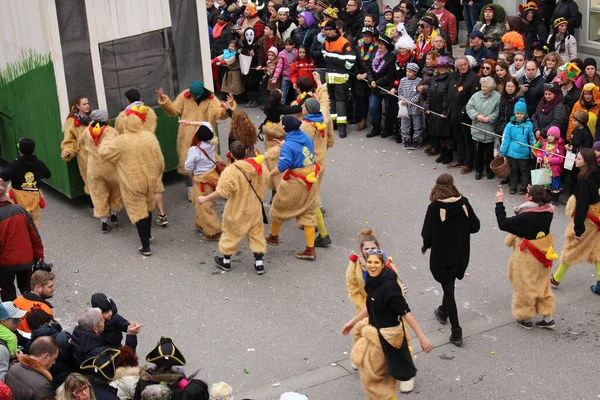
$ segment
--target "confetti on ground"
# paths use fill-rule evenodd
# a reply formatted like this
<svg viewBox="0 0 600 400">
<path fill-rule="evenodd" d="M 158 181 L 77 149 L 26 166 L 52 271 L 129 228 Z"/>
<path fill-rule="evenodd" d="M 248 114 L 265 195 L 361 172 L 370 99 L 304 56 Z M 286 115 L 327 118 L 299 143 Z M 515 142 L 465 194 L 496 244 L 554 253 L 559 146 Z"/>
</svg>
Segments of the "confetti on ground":
<svg viewBox="0 0 600 400">
<path fill-rule="evenodd" d="M 246 369 L 243 370 L 244 374 L 249 374 L 249 371 Z"/>
<path fill-rule="evenodd" d="M 368 223 L 370 222 L 365 222 L 366 225 L 370 224 Z"/>
<path fill-rule="evenodd" d="M 336 363 L 331 363 L 330 366 L 337 366 L 340 364 Z"/>
<path fill-rule="evenodd" d="M 465 275 L 466 276 L 470 276 L 470 273 L 466 272 Z"/>
<path fill-rule="evenodd" d="M 279 383 L 275 383 L 271 386 L 275 388 L 275 387 L 279 387 L 282 385 Z"/>
<path fill-rule="evenodd" d="M 492 351 L 491 354 L 494 355 L 496 354 L 496 351 Z"/>
<path fill-rule="evenodd" d="M 247 351 L 250 352 L 255 352 L 255 349 L 253 348 L 248 348 Z"/>
<path fill-rule="evenodd" d="M 386 153 L 386 150 L 382 150 L 382 153 Z"/>
</svg>

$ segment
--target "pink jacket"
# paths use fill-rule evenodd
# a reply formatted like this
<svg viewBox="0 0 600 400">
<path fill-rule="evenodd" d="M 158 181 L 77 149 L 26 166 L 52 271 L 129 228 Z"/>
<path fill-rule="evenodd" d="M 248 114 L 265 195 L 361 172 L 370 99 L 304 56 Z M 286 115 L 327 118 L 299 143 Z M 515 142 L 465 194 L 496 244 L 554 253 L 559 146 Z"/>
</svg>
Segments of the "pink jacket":
<svg viewBox="0 0 600 400">
<path fill-rule="evenodd" d="M 275 79 L 279 79 L 281 77 L 284 79 L 290 80 L 291 72 L 290 64 L 288 58 L 285 48 L 278 53 L 278 57 L 277 64 L 275 72 L 273 76 Z M 298 51 L 295 47 L 293 50 L 294 60 L 296 60 L 298 56 Z"/>
<path fill-rule="evenodd" d="M 538 153 L 537 159 L 539 163 L 542 163 L 546 167 L 551 169 L 553 177 L 561 176 L 563 172 L 564 158 L 560 157 L 565 155 L 564 140 L 561 138 L 559 138 L 557 143 L 551 153 L 546 153 L 547 141 L 548 140 L 544 140 L 541 149 Z"/>
</svg>

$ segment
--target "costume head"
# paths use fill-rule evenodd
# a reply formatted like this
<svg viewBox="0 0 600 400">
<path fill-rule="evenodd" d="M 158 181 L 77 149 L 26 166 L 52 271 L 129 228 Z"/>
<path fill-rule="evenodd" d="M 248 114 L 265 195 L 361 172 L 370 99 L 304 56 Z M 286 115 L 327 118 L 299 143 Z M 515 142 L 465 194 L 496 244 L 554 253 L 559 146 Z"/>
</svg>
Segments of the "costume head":
<svg viewBox="0 0 600 400">
<path fill-rule="evenodd" d="M 282 117 L 282 124 L 286 133 L 297 130 L 300 128 L 301 122 L 296 118 L 292 116 L 286 115 Z"/>
<path fill-rule="evenodd" d="M 153 363 L 158 366 L 184 366 L 186 362 L 183 355 L 175 345 L 170 337 L 162 336 L 157 345 L 146 357 L 146 361 Z"/>
<path fill-rule="evenodd" d="M 109 348 L 100 353 L 96 357 L 92 357 L 86 360 L 80 365 L 80 369 L 86 373 L 86 370 L 91 370 L 93 375 L 105 380 L 110 381 L 114 378 L 117 364 L 120 354 L 119 350 Z"/>
<path fill-rule="evenodd" d="M 24 137 L 19 140 L 18 145 L 19 150 L 23 155 L 27 156 L 32 155 L 35 149 L 35 141 L 29 138 Z"/>
<path fill-rule="evenodd" d="M 568 62 L 558 68 L 558 74 L 560 77 L 568 79 L 573 81 L 577 79 L 581 72 L 581 71 L 577 66 L 577 65 L 571 62 Z"/>
<path fill-rule="evenodd" d="M 338 8 L 332 7 L 326 8 L 323 12 L 324 15 L 334 20 L 337 20 L 338 18 L 338 12 L 339 12 Z"/>
<path fill-rule="evenodd" d="M 395 48 L 398 50 L 401 49 L 405 49 L 413 51 L 416 47 L 413 39 L 408 34 L 404 25 L 404 23 L 399 23 L 396 27 L 399 36 L 395 44 Z"/>
</svg>

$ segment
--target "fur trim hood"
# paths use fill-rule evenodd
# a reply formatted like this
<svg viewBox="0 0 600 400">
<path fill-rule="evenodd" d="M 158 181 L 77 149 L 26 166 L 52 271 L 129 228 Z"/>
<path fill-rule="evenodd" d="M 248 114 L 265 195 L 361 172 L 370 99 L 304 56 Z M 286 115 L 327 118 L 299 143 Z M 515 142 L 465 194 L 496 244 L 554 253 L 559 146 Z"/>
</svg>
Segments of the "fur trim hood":
<svg viewBox="0 0 600 400">
<path fill-rule="evenodd" d="M 157 371 L 155 367 L 142 367 L 140 370 L 140 379 L 145 382 L 152 383 L 160 384 L 162 382 L 166 382 L 170 385 L 177 383 L 181 378 L 185 378 L 186 376 L 182 368 L 172 368 L 168 370 L 164 371 Z"/>
<path fill-rule="evenodd" d="M 48 370 L 39 362 L 31 357 L 27 355 L 23 355 L 20 362 L 19 362 L 22 366 L 27 368 L 32 369 L 43 375 L 47 380 L 51 382 L 53 380 L 52 376 Z"/>
<path fill-rule="evenodd" d="M 141 372 L 141 368 L 139 367 L 119 367 L 115 372 L 115 377 L 114 375 L 113 381 L 128 376 L 137 376 L 139 377 Z"/>
<path fill-rule="evenodd" d="M 485 8 L 490 7 L 494 9 L 494 16 L 492 19 L 493 22 L 503 24 L 505 20 L 506 16 L 506 14 L 505 10 L 501 5 L 497 4 L 486 4 L 481 8 L 479 17 L 479 21 L 484 21 L 484 12 Z"/>
</svg>

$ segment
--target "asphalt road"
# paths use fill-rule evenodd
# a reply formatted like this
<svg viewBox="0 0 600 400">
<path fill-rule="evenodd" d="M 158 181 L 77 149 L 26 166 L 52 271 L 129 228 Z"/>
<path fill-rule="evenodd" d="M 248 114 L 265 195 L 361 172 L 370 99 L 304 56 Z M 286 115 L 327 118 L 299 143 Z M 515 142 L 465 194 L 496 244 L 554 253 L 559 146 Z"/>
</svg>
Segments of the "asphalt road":
<svg viewBox="0 0 600 400">
<path fill-rule="evenodd" d="M 200 377 L 208 382 L 225 381 L 233 386 L 239 398 L 270 399 L 289 389 L 304 392 L 312 399 L 361 399 L 362 395 L 358 376 L 349 366 L 350 339 L 340 335 L 339 328 L 352 316 L 353 308 L 347 299 L 344 275 L 349 254 L 357 250 L 357 233 L 367 225 L 375 230 L 385 251 L 392 255 L 408 288 L 408 301 L 416 317 L 437 348 L 430 354 L 417 353 L 417 386 L 413 395 L 432 400 L 441 394 L 450 399 L 588 399 L 600 397 L 595 361 L 599 353 L 599 298 L 589 291 L 594 269 L 589 263 L 572 267 L 557 293 L 558 306 L 557 331 L 524 331 L 513 324 L 510 315 L 511 288 L 505 273 L 510 250 L 503 245 L 504 234 L 496 228 L 494 208 L 498 179 L 474 181 L 474 174 L 464 176 L 452 169 L 459 190 L 468 197 L 481 221 L 481 231 L 472 237 L 472 250 L 469 274 L 457 286 L 459 313 L 467 338 L 463 350 L 448 344 L 449 328 L 438 325 L 432 314 L 441 301 L 441 289 L 430 275 L 427 257 L 422 256 L 420 230 L 435 177 L 448 170 L 420 151 L 407 151 L 392 139 L 366 138 L 352 128 L 347 139 L 338 139 L 329 153 L 322 194 L 327 210 L 325 220 L 334 244 L 328 249 L 317 249 L 317 261 L 297 260 L 293 254 L 304 247 L 303 234 L 291 220 L 282 227 L 280 247 L 269 247 L 264 277 L 254 274 L 253 258 L 245 243 L 228 274 L 216 269 L 212 260 L 218 251 L 216 242 L 204 242 L 193 225 L 194 209 L 186 199 L 184 181 L 176 175 L 167 174 L 165 200 L 170 224 L 165 228 L 153 225 L 152 257 L 141 257 L 136 250 L 140 243 L 135 228 L 121 211 L 121 226 L 104 235 L 84 200 L 71 201 L 53 191 L 46 191 L 47 207 L 43 213 L 41 231 L 48 259 L 56 264 L 55 314 L 69 330 L 75 326 L 78 314 L 88 306 L 92 293 L 100 291 L 114 298 L 123 317 L 144 324 L 137 348 L 141 358 L 151 350 L 161 335 L 171 336 L 187 358 L 187 372 L 201 368 Z M 552 228 L 560 250 L 567 221 L 562 205 L 557 210 Z M 521 197 L 506 195 L 508 210 L 522 202 Z M 227 122 L 220 124 L 221 144 L 226 144 Z M 248 111 L 258 124 L 263 117 L 259 109 Z"/>
</svg>

